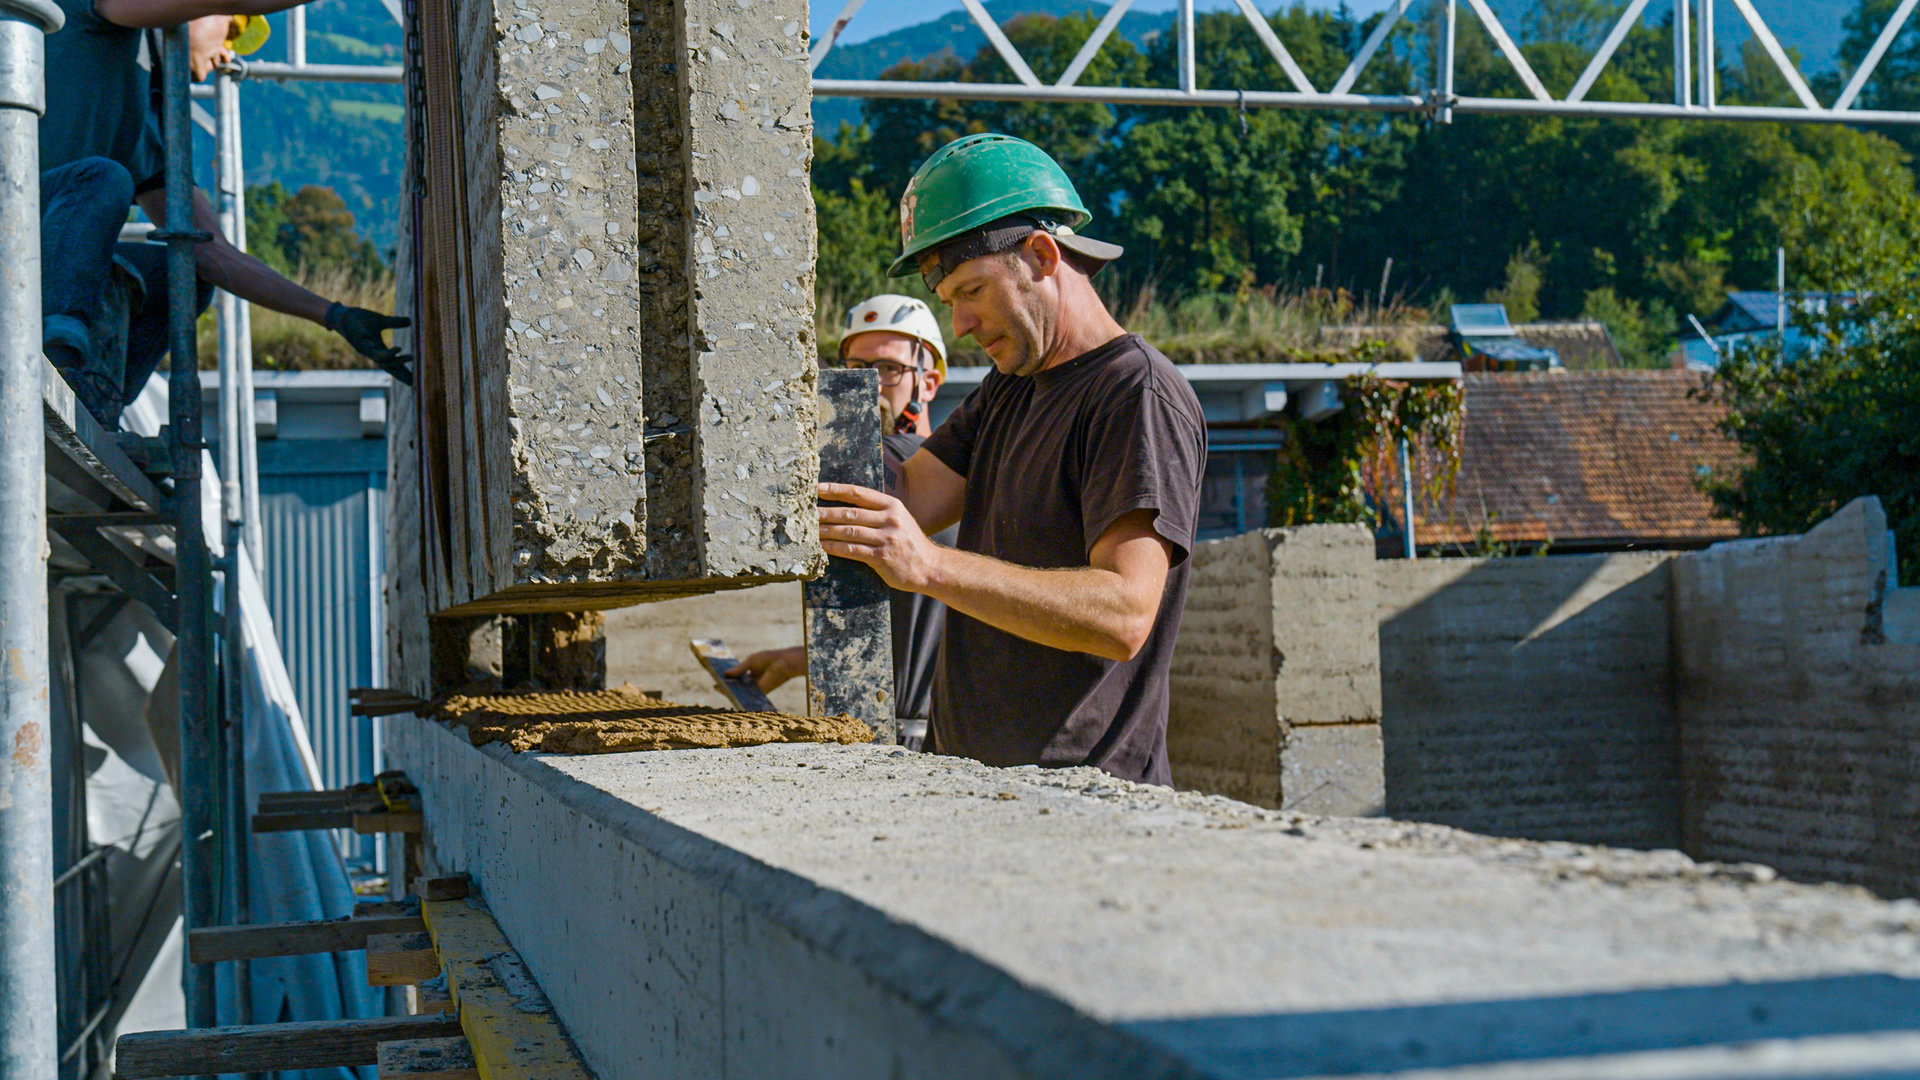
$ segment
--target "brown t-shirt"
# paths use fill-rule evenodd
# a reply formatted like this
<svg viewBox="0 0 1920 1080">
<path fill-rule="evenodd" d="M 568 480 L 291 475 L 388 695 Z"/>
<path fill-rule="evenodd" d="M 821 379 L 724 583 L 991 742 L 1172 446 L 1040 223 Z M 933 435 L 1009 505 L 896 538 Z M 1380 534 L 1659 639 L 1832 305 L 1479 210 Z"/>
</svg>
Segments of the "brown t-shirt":
<svg viewBox="0 0 1920 1080">
<path fill-rule="evenodd" d="M 1173 545 L 1173 557 L 1152 635 L 1135 658 L 1122 662 L 1048 647 L 1007 633 L 955 611 L 949 613 L 936 683 L 928 749 L 997 765 L 1096 766 L 1122 778 L 1165 784 L 1171 780 L 1166 747 L 1168 670 L 1186 594 L 1206 448 L 1204 417 L 1193 391 L 1171 362 L 1136 335 L 1128 334 L 1030 378 L 991 372 L 923 447 L 967 480 L 957 547 L 1032 568 L 1086 568 L 1093 544 L 1123 513 L 1155 509 L 1154 528 Z"/>
</svg>

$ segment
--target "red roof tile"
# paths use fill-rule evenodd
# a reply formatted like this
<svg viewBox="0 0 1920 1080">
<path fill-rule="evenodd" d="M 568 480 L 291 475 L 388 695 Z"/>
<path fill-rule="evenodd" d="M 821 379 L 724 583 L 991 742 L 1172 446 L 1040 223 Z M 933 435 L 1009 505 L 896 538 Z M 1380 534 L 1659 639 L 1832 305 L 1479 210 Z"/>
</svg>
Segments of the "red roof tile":
<svg viewBox="0 0 1920 1080">
<path fill-rule="evenodd" d="M 1702 378 L 1687 371 L 1607 371 L 1479 373 L 1465 375 L 1466 406 L 1461 467 L 1451 504 L 1416 509 L 1416 537 L 1421 544 L 1472 544 L 1484 525 L 1496 541 L 1591 546 L 1679 546 L 1705 543 L 1737 536 L 1736 523 L 1717 514 L 1698 482 L 1706 473 L 1737 470 L 1745 460 L 1741 451 L 1715 429 L 1725 409 L 1694 396 Z"/>
</svg>

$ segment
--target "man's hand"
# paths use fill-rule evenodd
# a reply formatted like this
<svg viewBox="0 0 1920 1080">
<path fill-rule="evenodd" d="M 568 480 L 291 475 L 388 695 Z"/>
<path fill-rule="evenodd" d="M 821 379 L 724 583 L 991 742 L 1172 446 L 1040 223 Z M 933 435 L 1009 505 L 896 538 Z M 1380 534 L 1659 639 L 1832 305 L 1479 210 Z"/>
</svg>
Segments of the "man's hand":
<svg viewBox="0 0 1920 1080">
<path fill-rule="evenodd" d="M 942 549 L 929 539 L 901 501 L 887 494 L 855 484 L 818 484 L 820 535 L 823 550 L 829 554 L 862 562 L 874 568 L 891 588 L 922 593 L 934 582 Z M 851 504 L 846 506 L 823 505 L 829 500 Z"/>
<path fill-rule="evenodd" d="M 769 692 L 794 678 L 806 676 L 807 656 L 804 646 L 796 646 L 783 649 L 755 652 L 724 674 L 726 678 L 752 677 L 762 692 Z"/>
<path fill-rule="evenodd" d="M 228 31 L 232 21 L 230 16 L 222 14 L 205 16 L 192 20 L 188 25 L 189 49 L 189 64 L 192 80 L 197 83 L 203 80 L 217 67 L 233 61 L 235 54 L 226 45 Z"/>
<path fill-rule="evenodd" d="M 356 350 L 403 384 L 413 386 L 413 376 L 407 365 L 411 358 L 402 355 L 397 348 L 389 346 L 382 337 L 383 331 L 407 327 L 411 323 L 408 318 L 384 315 L 365 309 L 350 307 L 335 301 L 328 309 L 325 318 L 325 326 L 341 335 Z"/>
</svg>

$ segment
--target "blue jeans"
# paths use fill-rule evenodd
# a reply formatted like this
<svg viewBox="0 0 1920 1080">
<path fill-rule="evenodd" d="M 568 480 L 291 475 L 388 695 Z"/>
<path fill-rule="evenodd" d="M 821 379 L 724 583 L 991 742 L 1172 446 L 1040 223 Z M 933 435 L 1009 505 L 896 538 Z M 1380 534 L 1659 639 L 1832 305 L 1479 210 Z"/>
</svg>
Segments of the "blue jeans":
<svg viewBox="0 0 1920 1080">
<path fill-rule="evenodd" d="M 119 244 L 115 251 L 134 266 L 146 284 L 145 305 L 132 313 L 122 385 L 122 403 L 129 402 L 139 394 L 169 348 L 166 244 L 141 242 Z M 212 297 L 213 285 L 196 278 L 195 317 L 207 309 Z"/>
<path fill-rule="evenodd" d="M 108 396 L 123 383 L 118 357 L 101 357 L 93 347 L 93 322 L 110 275 L 113 249 L 132 202 L 133 182 L 126 168 L 111 159 L 92 156 L 41 173 L 41 242 L 43 337 L 49 355 L 84 399 Z"/>
</svg>

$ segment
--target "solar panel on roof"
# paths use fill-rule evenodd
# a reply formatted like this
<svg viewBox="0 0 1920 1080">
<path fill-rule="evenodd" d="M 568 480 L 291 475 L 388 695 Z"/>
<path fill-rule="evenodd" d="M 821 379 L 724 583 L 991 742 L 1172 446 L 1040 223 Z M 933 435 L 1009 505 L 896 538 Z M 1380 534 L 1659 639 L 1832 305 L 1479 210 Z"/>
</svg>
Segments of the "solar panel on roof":
<svg viewBox="0 0 1920 1080">
<path fill-rule="evenodd" d="M 1512 335 L 1513 331 L 1503 304 L 1495 303 L 1476 304 L 1451 304 L 1452 329 L 1461 336 Z"/>
</svg>

